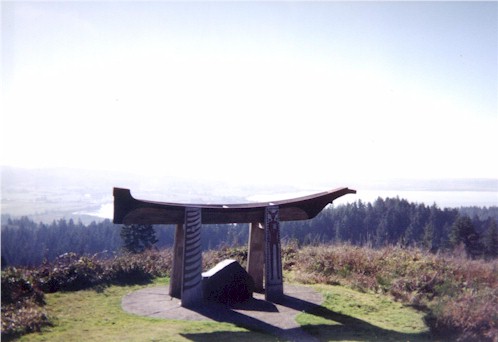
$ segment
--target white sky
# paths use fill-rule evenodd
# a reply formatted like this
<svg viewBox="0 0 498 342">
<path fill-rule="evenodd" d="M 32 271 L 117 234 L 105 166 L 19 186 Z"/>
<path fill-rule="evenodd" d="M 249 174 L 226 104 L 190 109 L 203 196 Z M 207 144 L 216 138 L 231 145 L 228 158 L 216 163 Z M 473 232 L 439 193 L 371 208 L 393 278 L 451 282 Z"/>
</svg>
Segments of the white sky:
<svg viewBox="0 0 498 342">
<path fill-rule="evenodd" d="M 31 167 L 62 166 L 129 170 L 140 174 L 181 175 L 194 178 L 220 179 L 243 183 L 270 182 L 296 184 L 320 181 L 335 185 L 336 181 L 374 178 L 493 177 L 498 176 L 498 2 L 272 2 L 1 2 L 2 65 L 1 164 Z"/>
</svg>

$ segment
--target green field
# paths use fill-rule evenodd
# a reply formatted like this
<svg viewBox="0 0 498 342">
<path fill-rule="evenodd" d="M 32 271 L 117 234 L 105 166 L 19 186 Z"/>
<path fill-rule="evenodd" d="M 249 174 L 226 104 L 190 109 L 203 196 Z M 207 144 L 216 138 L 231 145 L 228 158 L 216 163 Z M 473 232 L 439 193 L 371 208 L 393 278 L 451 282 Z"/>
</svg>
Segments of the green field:
<svg viewBox="0 0 498 342">
<path fill-rule="evenodd" d="M 19 341 L 229 341 L 277 341 L 275 337 L 270 334 L 252 331 L 228 323 L 169 320 L 140 317 L 126 313 L 121 308 L 121 300 L 124 295 L 143 287 L 136 286 L 110 286 L 101 291 L 87 290 L 72 292 L 60 292 L 46 295 L 46 309 L 55 325 L 44 328 L 41 333 L 33 333 L 22 336 Z M 423 314 L 393 301 L 384 296 L 357 292 L 343 287 L 321 285 L 316 288 L 324 294 L 325 302 L 322 307 L 312 312 L 299 315 L 296 319 L 303 327 L 309 333 L 323 341 L 368 341 L 372 340 L 393 341 L 429 341 L 428 329 L 423 320 Z M 167 279 L 161 278 L 146 286 L 155 286 L 166 283 Z"/>
<path fill-rule="evenodd" d="M 308 313 L 300 314 L 297 318 L 298 323 L 310 334 L 322 341 L 430 341 L 429 329 L 424 322 L 422 313 L 382 295 L 369 294 L 356 291 L 341 286 L 318 285 L 314 286 L 323 293 L 325 300 L 321 307 Z"/>
</svg>

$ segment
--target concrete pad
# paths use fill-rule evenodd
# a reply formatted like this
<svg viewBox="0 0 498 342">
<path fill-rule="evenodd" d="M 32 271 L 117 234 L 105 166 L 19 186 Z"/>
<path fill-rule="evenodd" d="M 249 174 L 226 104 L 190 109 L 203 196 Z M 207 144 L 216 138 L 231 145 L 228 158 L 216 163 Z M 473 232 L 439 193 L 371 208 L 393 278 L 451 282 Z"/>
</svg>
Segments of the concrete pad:
<svg viewBox="0 0 498 342">
<path fill-rule="evenodd" d="M 277 303 L 272 303 L 264 300 L 264 294 L 254 293 L 254 297 L 245 303 L 230 306 L 204 302 L 194 308 L 183 308 L 179 299 L 171 297 L 167 286 L 160 286 L 141 289 L 124 296 L 122 300 L 122 307 L 126 312 L 142 316 L 166 319 L 185 320 L 193 320 L 200 321 L 205 320 L 231 323 L 251 329 L 262 330 L 289 341 L 316 341 L 313 337 L 305 333 L 295 321 L 296 315 L 319 305 L 324 301 L 322 295 L 311 287 L 299 285 L 284 285 L 284 297 Z"/>
</svg>

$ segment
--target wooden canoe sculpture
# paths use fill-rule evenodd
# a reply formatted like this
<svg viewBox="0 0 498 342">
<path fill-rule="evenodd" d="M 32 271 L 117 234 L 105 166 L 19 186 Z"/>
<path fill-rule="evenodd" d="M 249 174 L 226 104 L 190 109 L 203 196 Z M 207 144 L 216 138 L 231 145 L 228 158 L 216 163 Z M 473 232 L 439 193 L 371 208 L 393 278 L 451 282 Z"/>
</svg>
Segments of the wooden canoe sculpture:
<svg viewBox="0 0 498 342">
<path fill-rule="evenodd" d="M 325 206 L 331 203 L 336 199 L 347 194 L 356 193 L 356 191 L 346 188 L 342 188 L 297 198 L 270 202 L 258 203 L 230 204 L 186 204 L 146 201 L 133 198 L 129 189 L 114 188 L 114 223 L 121 224 L 130 224 L 134 223 L 147 224 L 183 224 L 185 217 L 185 207 L 191 207 L 200 208 L 202 213 L 202 224 L 218 224 L 264 222 L 265 207 L 279 206 L 280 221 L 290 221 L 311 219 L 321 212 Z"/>
<path fill-rule="evenodd" d="M 272 301 L 278 301 L 283 294 L 280 235 L 280 222 L 312 219 L 337 198 L 347 194 L 353 194 L 357 192 L 346 187 L 297 198 L 270 202 L 234 204 L 188 204 L 159 202 L 135 199 L 129 189 L 114 188 L 114 224 L 176 224 L 173 268 L 170 284 L 170 296 L 181 298 L 182 306 L 190 307 L 202 304 L 202 257 L 200 231 L 203 224 L 250 223 L 248 266 L 247 271 L 253 277 L 257 290 L 264 290 L 266 299 Z M 265 273 L 263 280 L 263 264 Z"/>
</svg>

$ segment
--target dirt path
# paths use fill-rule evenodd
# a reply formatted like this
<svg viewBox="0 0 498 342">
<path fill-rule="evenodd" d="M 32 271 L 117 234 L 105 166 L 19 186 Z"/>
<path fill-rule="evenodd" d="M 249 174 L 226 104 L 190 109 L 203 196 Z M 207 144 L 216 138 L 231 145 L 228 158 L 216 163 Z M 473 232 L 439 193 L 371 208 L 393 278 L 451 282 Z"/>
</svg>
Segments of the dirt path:
<svg viewBox="0 0 498 342">
<path fill-rule="evenodd" d="M 232 323 L 252 329 L 263 330 L 287 341 L 315 341 L 317 340 L 303 331 L 295 320 L 296 315 L 323 303 L 322 295 L 310 287 L 298 285 L 284 285 L 284 297 L 278 304 L 265 301 L 263 294 L 255 293 L 253 299 L 246 303 L 233 307 L 215 304 L 206 304 L 193 309 L 182 308 L 179 300 L 168 295 L 168 286 L 162 286 L 146 288 L 131 293 L 122 298 L 122 308 L 127 312 L 143 316 L 168 319 L 193 320 L 208 320 Z"/>
</svg>

